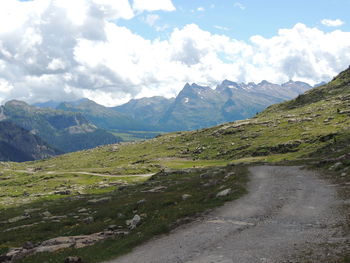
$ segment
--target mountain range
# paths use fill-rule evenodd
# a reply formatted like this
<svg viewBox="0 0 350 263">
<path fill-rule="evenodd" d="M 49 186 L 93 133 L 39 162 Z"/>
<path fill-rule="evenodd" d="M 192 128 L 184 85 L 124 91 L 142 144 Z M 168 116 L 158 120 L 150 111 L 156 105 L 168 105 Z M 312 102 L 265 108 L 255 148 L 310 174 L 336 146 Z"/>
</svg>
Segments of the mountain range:
<svg viewBox="0 0 350 263">
<path fill-rule="evenodd" d="M 193 130 L 251 117 L 272 104 L 293 98 L 312 87 L 305 83 L 292 81 L 279 85 L 264 81 L 258 84 L 251 83 L 245 84 L 225 80 L 214 89 L 196 84 L 186 84 L 176 98 L 153 97 L 149 98 L 134 99 L 125 104 L 115 107 L 105 107 L 91 100 L 86 99 L 70 102 L 58 102 L 52 101 L 30 105 L 24 102 L 16 100 L 9 101 L 0 107 L 0 122 L 5 122 L 0 130 L 0 135 L 3 152 L 0 156 L 0 160 L 23 161 L 46 158 L 61 153 L 72 152 L 96 147 L 96 146 L 115 143 L 123 141 L 118 132 L 122 131 L 132 135 L 130 141 L 139 136 L 145 138 L 157 135 L 154 131 L 161 132 L 188 130 Z M 12 143 L 5 127 L 10 128 L 16 136 Z"/>
<path fill-rule="evenodd" d="M 35 139 L 28 141 L 28 132 L 38 138 L 45 142 L 53 148 L 49 151 L 49 155 L 54 155 L 58 153 L 77 151 L 84 149 L 93 148 L 97 146 L 121 141 L 121 139 L 106 131 L 97 127 L 91 123 L 80 113 L 45 108 L 41 108 L 29 105 L 21 101 L 13 100 L 0 107 L 0 123 L 4 122 L 11 123 L 23 129 L 13 128 L 20 134 L 24 135 L 20 141 L 18 136 L 18 144 L 22 142 L 23 145 L 31 141 L 35 141 Z M 47 155 L 34 155 L 36 159 L 44 157 Z M 3 131 L 0 136 L 5 136 Z M 40 140 L 39 144 L 43 144 Z"/>
<path fill-rule="evenodd" d="M 312 87 L 307 83 L 296 81 L 290 81 L 280 85 L 271 83 L 267 81 L 263 81 L 257 84 L 253 83 L 246 84 L 233 82 L 228 80 L 225 80 L 214 89 L 206 86 L 201 86 L 194 83 L 190 85 L 187 83 L 176 98 L 166 98 L 158 96 L 148 98 L 134 99 L 125 104 L 115 107 L 105 107 L 87 99 L 71 102 L 55 102 L 37 103 L 36 106 L 43 107 L 49 107 L 65 111 L 76 112 L 82 113 L 85 118 L 98 127 L 109 130 L 140 131 L 160 131 L 164 132 L 199 129 L 230 121 L 240 120 L 254 116 L 258 112 L 275 103 L 294 98 Z"/>
</svg>

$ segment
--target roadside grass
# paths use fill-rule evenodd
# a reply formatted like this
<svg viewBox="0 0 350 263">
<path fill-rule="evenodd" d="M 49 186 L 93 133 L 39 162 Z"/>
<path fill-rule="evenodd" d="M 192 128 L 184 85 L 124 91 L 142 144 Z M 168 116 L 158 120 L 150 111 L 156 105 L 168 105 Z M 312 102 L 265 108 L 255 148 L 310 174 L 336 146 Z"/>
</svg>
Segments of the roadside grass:
<svg viewBox="0 0 350 263">
<path fill-rule="evenodd" d="M 118 185 L 120 185 L 143 181 L 147 178 L 135 176 L 130 176 L 106 177 L 70 172 L 55 172 L 51 173 L 43 172 L 27 172 L 23 171 L 19 172 L 15 170 L 4 170 L 0 175 L 0 209 L 32 202 L 42 199 L 50 198 L 51 199 L 63 198 L 70 195 L 89 194 L 99 194 L 109 192 Z"/>
<path fill-rule="evenodd" d="M 222 167 L 211 167 L 164 172 L 160 172 L 147 181 L 136 183 L 121 187 L 115 187 L 113 191 L 101 194 L 88 194 L 50 200 L 42 200 L 19 206 L 2 209 L 0 215 L 0 251 L 5 252 L 7 248 L 22 246 L 25 241 L 38 242 L 60 236 L 66 236 L 90 234 L 102 231 L 110 225 L 117 225 L 121 229 L 127 229 L 125 221 L 132 218 L 136 213 L 142 217 L 141 224 L 127 236 L 105 240 L 92 246 L 79 249 L 68 249 L 53 253 L 43 253 L 20 260 L 17 262 L 63 262 L 67 256 L 77 255 L 83 258 L 84 262 L 98 262 L 110 259 L 127 252 L 133 247 L 159 234 L 164 233 L 185 222 L 191 221 L 191 217 L 207 210 L 221 205 L 226 201 L 237 199 L 246 192 L 245 188 L 248 178 L 247 167 L 230 165 Z M 3 223 L 8 219 L 22 215 L 24 211 L 29 211 L 30 218 L 14 223 Z M 111 197 L 109 202 L 98 204 L 89 204 L 88 200 L 101 197 Z M 232 188 L 232 193 L 224 197 L 217 198 L 216 194 L 226 188 Z M 47 211 L 55 217 L 63 216 L 61 219 L 54 221 L 42 216 Z M 160 186 L 166 187 L 160 192 L 146 192 Z M 89 217 L 94 217 L 94 222 L 84 223 L 84 218 Z M 32 224 L 32 226 L 11 230 L 15 227 Z M 86 208 L 87 212 L 81 213 L 77 211 L 82 208 Z M 183 194 L 192 195 L 187 199 L 182 199 Z M 141 205 L 137 202 L 141 200 L 145 200 Z M 201 177 L 202 173 L 207 175 Z"/>
</svg>

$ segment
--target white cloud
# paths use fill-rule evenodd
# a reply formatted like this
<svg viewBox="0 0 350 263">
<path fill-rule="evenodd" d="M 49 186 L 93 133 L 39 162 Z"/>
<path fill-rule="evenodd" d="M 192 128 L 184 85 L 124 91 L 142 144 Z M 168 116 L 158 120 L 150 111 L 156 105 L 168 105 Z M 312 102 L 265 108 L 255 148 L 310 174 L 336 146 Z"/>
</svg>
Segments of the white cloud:
<svg viewBox="0 0 350 263">
<path fill-rule="evenodd" d="M 332 20 L 330 19 L 324 19 L 320 21 L 322 22 L 321 23 L 326 26 L 331 27 L 335 27 L 342 26 L 344 23 L 345 22 L 339 19 Z"/>
<path fill-rule="evenodd" d="M 165 11 L 175 11 L 176 9 L 171 0 L 133 0 L 133 8 L 138 11 L 156 11 L 160 10 Z"/>
<path fill-rule="evenodd" d="M 0 3 L 0 13 L 11 13 L 7 20 L 0 15 L 0 22 L 8 27 L 0 29 L 0 98 L 7 100 L 15 98 L 32 102 L 50 100 L 69 100 L 85 97 L 95 100 L 99 103 L 112 106 L 124 102 L 130 98 L 155 95 L 172 96 L 178 93 L 186 82 L 194 82 L 214 86 L 224 79 L 247 82 L 252 81 L 259 82 L 264 79 L 279 83 L 292 79 L 305 81 L 312 84 L 328 80 L 350 64 L 350 32 L 336 31 L 326 32 L 300 24 L 288 29 L 282 29 L 273 37 L 253 36 L 249 42 L 240 41 L 221 34 L 213 34 L 194 24 L 174 29 L 166 39 L 147 40 L 128 29 L 110 21 L 111 19 L 131 18 L 134 14 L 127 1 L 105 1 L 90 0 L 78 1 L 73 5 L 81 5 L 76 17 L 73 9 L 65 0 L 35 0 L 30 2 L 4 1 Z M 156 27 L 158 17 L 148 17 L 153 14 L 145 14 Z M 12 14 L 18 14 L 18 21 L 11 20 Z"/>
<path fill-rule="evenodd" d="M 236 7 L 242 10 L 245 10 L 246 8 L 243 4 L 239 2 L 235 2 L 234 5 Z"/>
<path fill-rule="evenodd" d="M 0 92 L 4 93 L 8 93 L 9 92 L 14 88 L 7 80 L 0 78 Z"/>
<path fill-rule="evenodd" d="M 205 10 L 205 8 L 203 7 L 199 7 L 198 6 L 197 11 L 202 12 L 206 11 Z"/>
</svg>

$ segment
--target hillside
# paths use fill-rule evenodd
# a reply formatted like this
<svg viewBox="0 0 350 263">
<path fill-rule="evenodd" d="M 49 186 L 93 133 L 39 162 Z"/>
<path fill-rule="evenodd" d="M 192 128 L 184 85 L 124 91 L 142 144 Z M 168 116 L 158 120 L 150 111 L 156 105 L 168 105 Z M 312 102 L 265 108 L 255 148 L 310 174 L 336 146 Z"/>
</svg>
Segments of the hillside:
<svg viewBox="0 0 350 263">
<path fill-rule="evenodd" d="M 52 148 L 43 141 L 37 136 L 32 134 L 28 131 L 10 122 L 2 121 L 0 124 L 0 161 L 13 161 L 17 162 L 30 161 L 40 159 L 48 158 L 56 155 L 62 153 Z"/>
<path fill-rule="evenodd" d="M 349 129 L 350 125 L 349 110 L 350 95 L 349 80 L 349 68 L 327 85 L 321 86 L 313 89 L 293 100 L 271 106 L 253 118 L 220 125 L 215 127 L 189 132 L 179 132 L 166 134 L 145 142 L 120 144 L 66 155 L 32 165 L 45 169 L 54 163 L 65 169 L 74 169 L 90 167 L 98 170 L 102 169 L 113 173 L 123 171 L 132 173 L 143 171 L 156 171 L 166 167 L 189 166 L 204 163 L 220 162 L 273 161 L 292 160 L 308 158 L 320 154 L 321 149 L 330 149 L 328 156 L 339 155 L 348 149 L 342 143 L 349 140 Z M 337 147 L 344 147 L 343 151 L 336 150 Z M 76 162 L 77 158 L 81 162 Z"/>
<path fill-rule="evenodd" d="M 261 184 L 269 189 L 264 198 L 278 189 L 283 191 L 270 201 L 275 203 L 267 213 L 266 221 L 259 206 L 257 218 L 263 219 L 263 225 L 269 222 L 273 230 L 277 225 L 270 220 L 276 216 L 275 209 L 284 213 L 282 225 L 289 232 L 293 226 L 288 219 L 296 215 L 289 210 L 294 200 L 310 221 L 310 208 L 303 205 L 304 195 L 314 205 L 316 190 L 314 184 L 318 184 L 324 191 L 319 192 L 316 199 L 328 197 L 341 206 L 342 214 L 348 213 L 349 207 L 334 198 L 338 195 L 346 201 L 349 197 L 348 186 L 350 179 L 349 169 L 350 165 L 350 67 L 327 84 L 313 89 L 291 101 L 274 105 L 250 119 L 228 123 L 198 131 L 169 133 L 144 142 L 114 144 L 59 156 L 46 160 L 23 163 L 0 163 L 0 186 L 3 191 L 0 196 L 0 228 L 0 251 L 5 259 L 14 255 L 30 256 L 19 261 L 29 263 L 43 262 L 49 258 L 51 262 L 63 262 L 68 256 L 77 255 L 89 262 L 101 262 L 128 252 L 133 247 L 159 234 L 168 232 L 181 224 L 192 221 L 194 216 L 209 209 L 240 197 L 246 192 L 248 177 L 247 166 L 265 163 L 290 165 L 294 164 L 310 166 L 325 171 L 332 183 L 317 177 L 313 174 L 302 176 L 296 167 L 290 167 L 291 175 L 278 177 L 284 182 L 281 188 L 269 171 L 274 168 L 266 166 L 268 177 L 256 175 L 255 189 L 260 189 Z M 337 257 L 326 262 L 348 262 L 349 256 L 346 250 L 349 246 L 346 236 L 349 232 L 349 219 L 341 222 L 342 230 L 337 234 L 340 238 L 317 244 L 318 250 L 328 256 L 339 245 Z M 319 258 L 308 244 L 302 243 L 302 251 L 298 254 L 306 263 L 309 257 Z M 251 225 L 241 221 L 233 221 L 227 225 L 236 224 L 245 229 Z M 313 228 L 335 231 L 332 226 L 319 227 L 318 219 Z M 301 221 L 297 231 L 305 231 L 305 221 Z M 301 178 L 309 182 L 303 193 Z M 252 196 L 259 199 L 253 190 Z M 212 222 L 223 223 L 216 219 Z M 323 204 L 319 204 L 322 212 Z M 323 219 L 328 220 L 327 214 Z"/>
<path fill-rule="evenodd" d="M 114 130 L 141 130 L 146 129 L 146 124 L 140 121 L 134 119 L 125 114 L 117 112 L 111 108 L 105 107 L 96 103 L 93 101 L 86 99 L 76 103 L 63 102 L 56 106 L 56 110 L 61 110 L 69 112 L 75 112 L 80 113 L 88 120 L 96 126 L 103 129 Z"/>
<path fill-rule="evenodd" d="M 119 138 L 103 130 L 98 128 L 91 123 L 79 113 L 75 113 L 31 106 L 25 103 L 25 102 L 13 100 L 0 107 L 0 120 L 5 120 L 13 123 L 25 129 L 38 136 L 50 145 L 63 152 L 69 152 L 96 147 L 103 144 L 114 143 L 121 141 Z"/>
</svg>

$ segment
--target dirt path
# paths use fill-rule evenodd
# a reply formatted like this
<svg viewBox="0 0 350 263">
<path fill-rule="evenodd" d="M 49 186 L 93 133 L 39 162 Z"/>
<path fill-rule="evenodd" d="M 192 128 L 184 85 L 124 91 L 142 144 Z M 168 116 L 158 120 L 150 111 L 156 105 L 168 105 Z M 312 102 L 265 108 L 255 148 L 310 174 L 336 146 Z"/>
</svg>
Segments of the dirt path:
<svg viewBox="0 0 350 263">
<path fill-rule="evenodd" d="M 297 259 L 301 254 L 311 262 L 326 262 L 337 253 L 341 253 L 341 249 L 350 249 L 345 244 L 339 226 L 344 224 L 345 217 L 338 209 L 343 201 L 338 199 L 335 187 L 318 177 L 315 173 L 294 167 L 279 167 L 262 166 L 251 168 L 251 181 L 249 185 L 249 194 L 238 200 L 228 203 L 195 222 L 177 228 L 168 235 L 153 239 L 147 243 L 136 248 L 130 253 L 109 263 L 199 263 L 262 263 L 303 262 Z M 334 249 L 327 248 L 324 244 L 333 244 Z"/>
<path fill-rule="evenodd" d="M 144 174 L 136 174 L 120 175 L 106 174 L 96 173 L 88 172 L 70 171 L 61 172 L 55 171 L 50 171 L 46 173 L 49 174 L 65 174 L 69 173 L 76 174 L 90 175 L 104 177 L 150 177 L 154 175 L 156 173 Z"/>
</svg>

